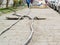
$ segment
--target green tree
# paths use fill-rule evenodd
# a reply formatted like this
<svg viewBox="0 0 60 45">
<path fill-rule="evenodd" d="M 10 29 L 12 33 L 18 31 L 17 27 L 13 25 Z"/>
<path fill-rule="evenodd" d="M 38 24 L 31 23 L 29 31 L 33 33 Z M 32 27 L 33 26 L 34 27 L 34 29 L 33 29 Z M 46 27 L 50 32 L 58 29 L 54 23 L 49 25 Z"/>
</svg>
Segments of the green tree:
<svg viewBox="0 0 60 45">
<path fill-rule="evenodd" d="M 19 0 L 19 4 L 22 5 L 23 1 L 24 0 Z"/>
<path fill-rule="evenodd" d="M 18 0 L 13 0 L 13 7 L 16 7 L 18 3 Z"/>
<path fill-rule="evenodd" d="M 2 4 L 3 0 L 0 0 L 0 6 Z"/>
</svg>

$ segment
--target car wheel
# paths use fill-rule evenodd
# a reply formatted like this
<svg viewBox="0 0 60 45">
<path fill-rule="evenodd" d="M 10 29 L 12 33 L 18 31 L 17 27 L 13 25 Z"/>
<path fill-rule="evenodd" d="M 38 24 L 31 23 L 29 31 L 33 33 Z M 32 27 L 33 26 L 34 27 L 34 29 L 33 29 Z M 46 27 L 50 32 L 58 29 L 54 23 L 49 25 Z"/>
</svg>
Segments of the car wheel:
<svg viewBox="0 0 60 45">
<path fill-rule="evenodd" d="M 52 3 L 52 10 L 54 6 L 53 5 Z"/>
<path fill-rule="evenodd" d="M 53 5 L 51 3 L 51 8 L 53 8 Z"/>
<path fill-rule="evenodd" d="M 58 11 L 60 14 L 60 7 L 58 7 Z"/>
<path fill-rule="evenodd" d="M 54 6 L 53 9 L 56 10 L 56 6 Z"/>
</svg>

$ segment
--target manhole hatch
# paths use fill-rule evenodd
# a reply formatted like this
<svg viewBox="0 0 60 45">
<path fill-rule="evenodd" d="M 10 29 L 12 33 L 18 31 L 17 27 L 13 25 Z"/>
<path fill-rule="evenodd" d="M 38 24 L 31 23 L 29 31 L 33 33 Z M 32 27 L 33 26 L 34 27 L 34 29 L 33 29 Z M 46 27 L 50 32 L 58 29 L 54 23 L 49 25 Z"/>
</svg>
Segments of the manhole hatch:
<svg viewBox="0 0 60 45">
<path fill-rule="evenodd" d="M 34 17 L 34 20 L 46 20 L 46 18 L 44 18 Z"/>
<path fill-rule="evenodd" d="M 32 20 L 32 18 L 28 16 L 23 16 L 19 19 L 22 20 L 25 18 L 29 18 L 27 19 Z"/>
<path fill-rule="evenodd" d="M 31 20 L 46 20 L 46 18 L 42 18 L 36 17 L 32 18 L 29 16 L 27 16 L 23 15 L 25 16 L 21 16 L 20 20 L 28 19 Z M 19 18 L 20 17 L 16 17 L 12 16 L 14 17 L 6 17 L 7 20 L 18 20 Z"/>
<path fill-rule="evenodd" d="M 18 20 L 20 18 L 16 17 L 6 17 L 7 20 Z"/>
</svg>

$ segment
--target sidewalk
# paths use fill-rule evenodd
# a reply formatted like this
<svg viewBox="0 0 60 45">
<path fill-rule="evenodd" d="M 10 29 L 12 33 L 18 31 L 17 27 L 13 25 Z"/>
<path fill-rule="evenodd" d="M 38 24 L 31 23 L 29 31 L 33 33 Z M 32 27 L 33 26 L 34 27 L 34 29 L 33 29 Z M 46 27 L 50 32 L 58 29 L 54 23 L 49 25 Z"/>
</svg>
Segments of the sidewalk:
<svg viewBox="0 0 60 45">
<path fill-rule="evenodd" d="M 46 20 L 42 20 L 34 21 L 34 27 L 35 31 L 34 29 L 34 34 L 32 39 L 30 43 L 28 44 L 31 45 L 60 45 L 60 14 L 59 14 L 55 11 L 49 8 L 50 9 L 31 9 L 33 10 L 30 15 L 31 17 L 33 12 L 33 15 L 41 18 L 46 18 Z"/>
<path fill-rule="evenodd" d="M 23 45 L 29 36 L 30 34 L 32 32 L 30 31 L 30 21 L 29 20 L 21 20 L 9 30 L 0 36 L 0 45 Z M 13 15 L 12 15 L 13 13 L 5 14 L 5 15 L 0 16 L 0 33 L 5 30 L 8 27 L 15 23 L 17 20 L 6 20 L 6 18 L 7 16 L 11 16 L 12 17 Z M 19 16 L 21 12 L 23 16 L 23 12 L 27 13 L 24 11 L 25 9 L 17 11 L 19 13 Z M 15 16 L 15 15 L 14 16 Z M 16 16 L 17 17 L 17 16 Z"/>
<path fill-rule="evenodd" d="M 29 9 L 27 8 L 21 11 L 17 11 L 17 14 L 22 15 L 20 16 L 27 15 L 28 12 L 30 12 L 28 16 L 32 18 L 36 17 L 36 16 L 40 18 L 47 18 L 44 20 L 34 20 L 33 25 L 34 29 L 34 33 L 31 41 L 29 44 L 30 45 L 60 45 L 60 14 L 59 14 L 55 11 L 49 8 L 47 9 Z M 21 20 L 14 26 L 8 31 L 1 36 L 0 39 L 0 45 L 23 45 L 21 44 L 25 42 L 25 41 L 28 37 L 30 33 L 30 29 L 29 26 L 30 26 L 32 21 L 31 20 L 23 19 L 25 20 Z M 5 18 L 3 20 L 2 17 L 0 17 L 1 21 L 0 22 L 1 25 L 2 23 L 11 25 L 11 23 L 13 23 L 17 20 L 10 20 L 8 21 L 7 19 L 7 22 L 2 22 L 5 21 Z M 5 27 L 3 24 L 2 29 L 0 28 L 2 31 L 3 29 L 3 25 L 5 28 L 6 26 Z M 2 16 L 4 17 L 6 16 Z"/>
</svg>

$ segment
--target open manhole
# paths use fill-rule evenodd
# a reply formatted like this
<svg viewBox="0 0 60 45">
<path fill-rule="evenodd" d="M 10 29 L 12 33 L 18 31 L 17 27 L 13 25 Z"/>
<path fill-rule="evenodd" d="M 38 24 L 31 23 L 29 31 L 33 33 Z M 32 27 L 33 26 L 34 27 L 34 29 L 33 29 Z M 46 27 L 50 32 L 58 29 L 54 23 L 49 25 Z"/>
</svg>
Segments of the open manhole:
<svg viewBox="0 0 60 45">
<path fill-rule="evenodd" d="M 20 18 L 16 17 L 6 17 L 7 20 L 18 20 Z"/>
<path fill-rule="evenodd" d="M 20 20 L 26 19 L 33 20 L 46 20 L 46 18 L 42 18 L 36 17 L 32 18 L 28 16 L 24 15 L 25 16 L 21 16 Z M 16 16 L 10 16 L 5 18 L 8 20 L 18 20 L 20 18 Z"/>
<path fill-rule="evenodd" d="M 26 15 L 23 16 L 19 19 L 22 20 L 25 18 L 29 18 L 27 19 L 32 20 L 32 18 L 28 16 L 24 16 Z"/>
<path fill-rule="evenodd" d="M 34 17 L 34 20 L 46 20 L 46 18 L 44 18 Z"/>
</svg>

